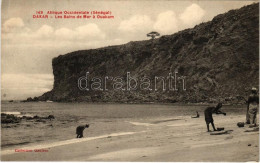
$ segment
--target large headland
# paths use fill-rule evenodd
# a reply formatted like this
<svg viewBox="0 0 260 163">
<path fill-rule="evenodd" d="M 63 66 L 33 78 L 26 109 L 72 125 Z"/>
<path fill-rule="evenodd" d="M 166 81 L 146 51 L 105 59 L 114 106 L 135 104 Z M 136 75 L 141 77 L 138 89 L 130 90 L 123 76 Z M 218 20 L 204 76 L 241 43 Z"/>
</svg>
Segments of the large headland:
<svg viewBox="0 0 260 163">
<path fill-rule="evenodd" d="M 73 52 L 53 58 L 52 63 L 54 79 L 53 89 L 34 100 L 37 101 L 78 102 L 109 102 L 132 103 L 145 103 L 149 102 L 162 103 L 172 103 L 176 102 L 187 103 L 219 102 L 236 104 L 245 102 L 239 96 L 248 96 L 251 88 L 259 86 L 259 3 L 255 3 L 236 10 L 231 10 L 226 13 L 218 15 L 208 22 L 197 25 L 193 28 L 184 30 L 170 35 L 165 35 L 155 39 L 140 41 L 133 41 L 123 45 L 111 46 L 96 49 L 82 50 Z M 130 73 L 132 78 L 140 79 L 143 77 L 154 79 L 154 77 L 165 77 L 165 80 L 157 80 L 157 89 L 147 89 L 143 90 L 139 87 L 133 90 L 127 90 L 127 74 Z M 175 74 L 177 72 L 180 77 L 185 77 L 185 89 L 183 89 L 182 80 L 177 81 L 177 87 L 172 87 L 175 91 L 169 89 L 163 90 L 163 82 L 169 81 L 169 73 Z M 95 81 L 97 85 L 99 81 L 92 78 L 99 77 L 102 81 L 100 88 L 103 90 L 88 89 L 90 90 L 79 89 L 79 78 L 86 76 L 86 73 L 90 73 L 86 82 L 89 89 Z M 122 80 L 107 80 L 107 90 L 104 90 L 104 80 L 106 76 L 111 77 L 121 77 Z M 122 81 L 121 87 L 126 90 L 114 89 L 114 83 Z M 150 80 L 151 87 L 155 84 L 155 80 Z M 170 84 L 165 85 L 167 88 Z"/>
</svg>

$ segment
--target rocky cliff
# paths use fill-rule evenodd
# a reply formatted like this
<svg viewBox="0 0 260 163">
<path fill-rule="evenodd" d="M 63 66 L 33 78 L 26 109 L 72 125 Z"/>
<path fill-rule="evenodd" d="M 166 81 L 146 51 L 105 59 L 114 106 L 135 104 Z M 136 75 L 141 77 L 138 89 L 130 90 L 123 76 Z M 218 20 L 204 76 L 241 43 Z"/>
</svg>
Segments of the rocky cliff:
<svg viewBox="0 0 260 163">
<path fill-rule="evenodd" d="M 130 42 L 126 44 L 95 49 L 77 51 L 54 58 L 52 63 L 54 78 L 54 86 L 52 90 L 39 97 L 39 100 L 66 101 L 111 102 L 217 102 L 219 101 L 232 103 L 241 102 L 236 96 L 247 96 L 252 86 L 258 87 L 259 83 L 259 6 L 258 3 L 235 10 L 214 17 L 212 21 L 200 24 L 191 29 L 187 29 L 171 35 L 163 36 L 157 39 L 151 40 Z M 172 91 L 167 88 L 163 91 L 163 82 L 161 79 L 157 84 L 157 90 L 153 89 L 155 81 L 151 81 L 151 86 L 152 90 L 142 90 L 139 88 L 135 90 L 117 90 L 113 89 L 113 80 L 107 80 L 107 90 L 100 91 L 91 89 L 88 91 L 78 89 L 78 79 L 83 76 L 86 76 L 86 72 L 89 72 L 88 87 L 95 81 L 90 81 L 94 77 L 98 77 L 102 78 L 102 89 L 104 89 L 104 80 L 105 76 L 115 77 L 120 76 L 123 81 L 127 80 L 127 72 L 130 72 L 132 77 L 140 78 L 146 76 L 153 80 L 155 76 L 168 76 L 170 72 L 178 72 L 178 76 L 185 76 L 185 81 L 186 91 L 182 87 L 183 80 L 177 80 L 177 90 Z M 124 89 L 128 83 L 122 81 Z"/>
</svg>

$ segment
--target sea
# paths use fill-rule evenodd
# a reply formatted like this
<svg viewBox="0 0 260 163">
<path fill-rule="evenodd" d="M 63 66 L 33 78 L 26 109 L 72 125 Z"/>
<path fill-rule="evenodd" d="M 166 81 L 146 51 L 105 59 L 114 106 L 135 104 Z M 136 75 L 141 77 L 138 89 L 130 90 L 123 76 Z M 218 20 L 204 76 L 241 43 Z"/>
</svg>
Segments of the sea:
<svg viewBox="0 0 260 163">
<path fill-rule="evenodd" d="M 43 122 L 38 122 L 34 120 L 23 120 L 19 123 L 7 124 L 1 124 L 1 146 L 2 150 L 9 149 L 14 149 L 32 145 L 45 144 L 69 140 L 76 138 L 76 127 L 80 125 L 90 124 L 90 127 L 84 130 L 84 137 L 87 138 L 100 137 L 111 134 L 137 132 L 142 131 L 142 127 L 138 124 L 154 124 L 163 121 L 172 121 L 173 124 L 175 120 L 186 118 L 189 118 L 196 115 L 197 110 L 203 119 L 204 118 L 203 111 L 209 105 L 205 104 L 135 104 L 116 104 L 104 103 L 100 104 L 84 103 L 67 103 L 45 102 L 13 102 L 1 101 L 1 113 L 13 114 L 17 116 L 27 115 L 28 116 L 34 116 L 36 115 L 41 117 L 51 115 L 52 115 L 56 118 L 52 120 L 46 120 Z M 238 115 L 245 114 L 246 110 L 246 105 L 224 105 L 221 110 L 229 114 Z"/>
</svg>

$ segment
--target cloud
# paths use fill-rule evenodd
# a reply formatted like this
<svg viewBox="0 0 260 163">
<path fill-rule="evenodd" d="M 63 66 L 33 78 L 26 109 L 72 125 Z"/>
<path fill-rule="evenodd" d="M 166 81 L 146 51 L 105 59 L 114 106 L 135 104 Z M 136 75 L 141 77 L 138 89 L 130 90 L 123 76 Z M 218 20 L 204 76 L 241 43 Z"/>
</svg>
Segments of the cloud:
<svg viewBox="0 0 260 163">
<path fill-rule="evenodd" d="M 167 12 L 160 13 L 157 18 L 157 20 L 154 25 L 155 26 L 153 26 L 155 30 L 163 34 L 167 34 L 177 32 L 178 28 L 178 19 L 176 15 L 173 11 L 165 11 Z"/>
<path fill-rule="evenodd" d="M 37 46 L 43 44 L 46 46 L 55 44 L 56 46 L 61 45 L 63 48 L 65 44 L 68 45 L 78 42 L 79 43 L 83 41 L 81 40 L 87 41 L 85 42 L 96 40 L 96 41 L 100 40 L 104 40 L 106 38 L 106 34 L 94 23 L 89 23 L 87 24 L 73 29 L 65 28 L 66 27 L 60 28 L 55 30 L 53 27 L 46 24 L 42 25 L 39 29 L 33 31 L 29 28 L 24 26 L 22 30 L 18 33 L 3 33 L 2 38 L 2 39 L 6 40 L 5 43 L 10 42 L 8 43 L 16 44 L 33 45 Z M 20 40 L 24 40 L 21 44 Z"/>
<path fill-rule="evenodd" d="M 103 39 L 105 38 L 105 34 L 101 31 L 97 25 L 93 23 L 89 23 L 89 24 L 82 26 L 76 28 L 75 30 L 79 39 L 84 39 L 88 38 L 89 39 Z"/>
<path fill-rule="evenodd" d="M 9 33 L 7 32 L 13 32 L 17 29 L 24 27 L 24 23 L 22 19 L 18 17 L 14 18 L 11 18 L 5 21 L 3 25 L 3 32 Z"/>
<path fill-rule="evenodd" d="M 150 19 L 151 18 L 145 15 L 135 15 L 130 18 L 130 19 L 122 21 L 120 24 L 118 29 L 121 31 L 126 32 L 135 32 L 147 30 L 152 28 L 153 24 L 153 21 Z"/>
<path fill-rule="evenodd" d="M 38 96 L 52 89 L 54 80 L 52 74 L 2 74 L 1 76 L 1 80 L 2 84 L 1 86 L 2 100 L 6 100 L 2 98 L 4 93 L 6 97 L 6 99 L 15 99 L 17 98 L 21 99 L 25 99 L 25 94 L 27 97 L 32 96 Z"/>
<path fill-rule="evenodd" d="M 202 18 L 205 14 L 205 12 L 200 6 L 196 4 L 191 4 L 193 5 L 188 6 L 180 16 L 180 20 L 186 25 L 189 27 L 191 27 L 200 22 Z"/>
<path fill-rule="evenodd" d="M 56 38 L 65 39 L 69 39 L 69 40 L 74 38 L 76 34 L 75 35 L 75 31 L 72 30 L 67 28 L 59 28 L 61 29 L 57 29 L 55 32 L 55 34 Z"/>
<path fill-rule="evenodd" d="M 2 87 L 10 89 L 38 89 L 45 88 L 51 89 L 50 84 L 52 85 L 53 83 L 53 75 L 51 74 L 2 74 Z"/>
<path fill-rule="evenodd" d="M 126 32 L 131 32 L 131 34 L 135 32 L 135 35 L 131 35 L 128 37 L 139 38 L 145 38 L 140 36 L 141 33 L 153 31 L 154 30 L 162 34 L 162 35 L 167 34 L 172 34 L 179 31 L 180 30 L 191 27 L 201 22 L 202 19 L 206 12 L 198 5 L 194 3 L 189 6 L 185 8 L 183 12 L 177 15 L 174 11 L 169 10 L 161 13 L 157 15 L 156 21 L 151 20 L 149 16 L 145 15 L 135 15 L 126 20 L 123 20 L 120 24 L 118 28 L 126 37 Z"/>
<path fill-rule="evenodd" d="M 106 36 L 104 32 L 101 31 L 99 27 L 95 24 L 93 23 L 89 23 L 89 24 L 77 27 L 77 28 L 73 30 L 66 28 L 61 28 L 56 30 L 55 33 L 56 39 L 61 39 L 76 40 L 100 40 L 105 39 Z"/>
<path fill-rule="evenodd" d="M 51 26 L 47 25 L 44 25 L 36 31 L 36 34 L 37 36 L 42 38 L 43 37 L 51 37 L 53 35 L 54 31 L 54 30 Z"/>
</svg>

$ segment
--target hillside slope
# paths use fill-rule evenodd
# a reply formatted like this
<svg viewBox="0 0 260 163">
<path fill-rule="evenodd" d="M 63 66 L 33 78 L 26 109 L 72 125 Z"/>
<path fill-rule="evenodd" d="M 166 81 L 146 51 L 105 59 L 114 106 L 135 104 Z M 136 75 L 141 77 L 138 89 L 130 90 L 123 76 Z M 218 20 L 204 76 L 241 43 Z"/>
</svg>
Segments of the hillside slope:
<svg viewBox="0 0 260 163">
<path fill-rule="evenodd" d="M 187 29 L 171 35 L 163 36 L 154 40 L 138 41 L 132 42 L 122 45 L 87 50 L 77 51 L 54 58 L 52 63 L 54 78 L 54 86 L 52 90 L 39 97 L 39 100 L 66 101 L 115 102 L 218 102 L 218 101 L 235 103 L 240 101 L 235 97 L 240 96 L 247 96 L 252 86 L 258 87 L 259 83 L 259 3 L 257 3 L 216 16 L 212 21 L 198 25 L 191 29 Z M 162 90 L 162 82 L 157 82 L 158 90 L 144 91 L 139 89 L 130 91 L 117 91 L 112 88 L 112 84 L 108 82 L 107 91 L 99 91 L 95 90 L 83 91 L 78 88 L 78 78 L 89 72 L 89 78 L 110 76 L 114 77 L 118 76 L 123 77 L 126 82 L 126 73 L 130 72 L 131 76 L 140 77 L 147 76 L 154 80 L 154 76 L 167 76 L 170 72 L 174 73 L 176 70 L 179 76 L 186 76 L 186 90 L 181 89 L 183 84 L 177 83 L 179 91 Z M 153 81 L 151 85 L 155 85 Z"/>
</svg>

